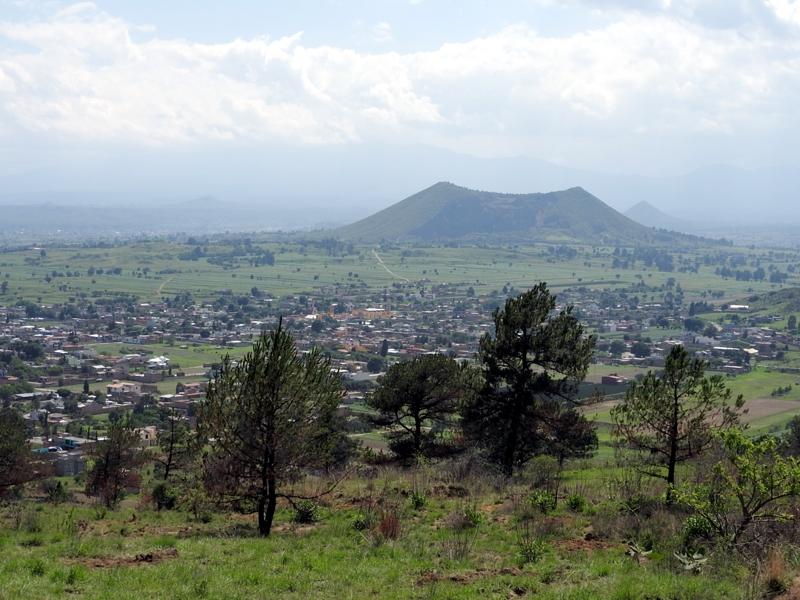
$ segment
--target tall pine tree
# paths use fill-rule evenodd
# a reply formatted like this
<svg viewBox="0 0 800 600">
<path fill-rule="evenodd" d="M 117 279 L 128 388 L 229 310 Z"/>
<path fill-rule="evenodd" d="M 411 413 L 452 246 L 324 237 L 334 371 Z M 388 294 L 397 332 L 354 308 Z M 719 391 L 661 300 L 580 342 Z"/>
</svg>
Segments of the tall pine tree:
<svg viewBox="0 0 800 600">
<path fill-rule="evenodd" d="M 570 411 L 576 402 L 579 384 L 585 377 L 595 343 L 595 336 L 586 336 L 570 305 L 560 312 L 556 312 L 556 299 L 543 282 L 519 296 L 507 300 L 504 307 L 493 313 L 495 335 L 486 334 L 480 341 L 479 359 L 483 368 L 485 383 L 481 392 L 464 404 L 463 425 L 466 437 L 486 449 L 490 458 L 500 465 L 508 477 L 535 454 L 548 452 L 548 440 L 552 440 L 552 429 L 564 418 L 574 419 L 576 415 Z M 561 448 L 558 453 L 569 454 L 566 448 Z"/>
</svg>

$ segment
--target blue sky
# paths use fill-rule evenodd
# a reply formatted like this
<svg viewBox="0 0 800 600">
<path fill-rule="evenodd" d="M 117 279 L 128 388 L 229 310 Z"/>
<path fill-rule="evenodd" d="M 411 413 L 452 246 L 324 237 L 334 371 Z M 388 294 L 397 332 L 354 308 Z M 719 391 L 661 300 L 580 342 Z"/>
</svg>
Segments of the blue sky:
<svg viewBox="0 0 800 600">
<path fill-rule="evenodd" d="M 529 0 L 506 0 L 500 3 L 483 0 L 426 0 L 416 2 L 407 0 L 295 0 L 291 2 L 186 0 L 155 1 L 151 0 L 100 0 L 94 3 L 98 8 L 132 23 L 153 26 L 158 36 L 184 38 L 206 43 L 225 42 L 238 37 L 246 38 L 262 36 L 279 37 L 303 31 L 305 42 L 315 45 L 331 44 L 363 49 L 417 50 L 434 49 L 446 41 L 465 41 L 523 21 L 554 33 L 572 32 L 605 19 L 601 13 L 584 10 L 584 7 L 533 2 Z M 46 18 L 59 6 L 68 6 L 70 2 L 48 3 L 12 2 L 1 5 L 3 18 L 22 19 L 35 14 Z M 379 24 L 388 24 L 392 34 L 391 40 L 372 35 Z"/>
<path fill-rule="evenodd" d="M 657 176 L 678 174 L 717 164 L 757 168 L 797 164 L 800 147 L 800 0 L 385 0 L 299 0 L 292 2 L 181 0 L 101 0 L 79 3 L 42 0 L 0 0 L 0 174 L 19 188 L 73 186 L 100 164 L 117 165 L 160 156 L 204 156 L 195 169 L 214 163 L 214 155 L 307 153 L 309 163 L 338 150 L 342 161 L 379 147 L 413 155 L 417 147 L 487 159 L 521 157 L 594 172 Z M 186 169 L 173 172 L 170 189 L 192 188 Z"/>
</svg>

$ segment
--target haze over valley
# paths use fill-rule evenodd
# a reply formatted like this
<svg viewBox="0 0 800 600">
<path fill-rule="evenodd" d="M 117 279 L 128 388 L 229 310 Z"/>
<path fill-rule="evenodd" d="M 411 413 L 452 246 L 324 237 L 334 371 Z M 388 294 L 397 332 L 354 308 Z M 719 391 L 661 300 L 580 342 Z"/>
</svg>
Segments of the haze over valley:
<svg viewBox="0 0 800 600">
<path fill-rule="evenodd" d="M 106 235 L 116 232 L 236 231 L 317 229 L 351 223 L 440 181 L 451 181 L 468 188 L 520 194 L 582 187 L 623 214 L 641 201 L 652 205 L 673 219 L 642 219 L 645 226 L 679 230 L 683 232 L 756 241 L 776 225 L 796 236 L 795 227 L 800 227 L 800 206 L 796 190 L 800 190 L 800 168 L 788 167 L 749 170 L 730 167 L 707 167 L 682 175 L 659 177 L 602 173 L 557 166 L 542 160 L 520 158 L 481 158 L 428 147 L 365 146 L 299 149 L 295 148 L 237 148 L 189 157 L 171 155 L 155 149 L 152 156 L 111 157 L 100 166 L 78 165 L 74 171 L 60 172 L 45 168 L 37 172 L 0 176 L 0 202 L 6 217 L 0 225 L 0 233 L 29 232 L 36 221 L 50 234 L 59 230 Z M 143 217 L 156 206 L 166 216 L 155 223 Z M 53 206 L 41 222 L 43 204 Z"/>
</svg>

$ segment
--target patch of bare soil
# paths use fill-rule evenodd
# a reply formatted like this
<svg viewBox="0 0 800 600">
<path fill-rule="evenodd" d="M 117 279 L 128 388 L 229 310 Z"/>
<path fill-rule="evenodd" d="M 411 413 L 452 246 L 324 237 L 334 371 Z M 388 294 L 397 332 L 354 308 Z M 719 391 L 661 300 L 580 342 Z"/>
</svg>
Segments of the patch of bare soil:
<svg viewBox="0 0 800 600">
<path fill-rule="evenodd" d="M 159 563 L 165 560 L 178 558 L 178 551 L 174 548 L 167 549 L 138 554 L 134 556 L 112 557 L 97 557 L 74 560 L 69 562 L 79 563 L 91 568 L 112 568 L 126 566 L 140 566 Z"/>
<path fill-rule="evenodd" d="M 281 523 L 273 525 L 271 532 L 276 533 L 291 533 L 299 535 L 307 534 L 314 530 L 318 524 Z"/>
<path fill-rule="evenodd" d="M 557 541 L 555 545 L 558 549 L 570 552 L 575 551 L 585 551 L 590 552 L 617 547 L 619 545 L 596 539 L 592 539 L 578 538 L 576 539 L 565 539 Z"/>
<path fill-rule="evenodd" d="M 469 490 L 463 486 L 453 485 L 438 484 L 432 489 L 432 494 L 438 496 L 463 498 L 469 496 Z"/>
<path fill-rule="evenodd" d="M 778 398 L 760 398 L 746 402 L 744 407 L 748 412 L 743 416 L 742 421 L 746 422 L 750 422 L 773 415 L 800 409 L 800 401 L 785 400 Z"/>
<path fill-rule="evenodd" d="M 776 596 L 772 596 L 773 600 L 800 600 L 800 578 L 796 578 L 793 582 L 787 591 L 781 594 Z"/>
</svg>

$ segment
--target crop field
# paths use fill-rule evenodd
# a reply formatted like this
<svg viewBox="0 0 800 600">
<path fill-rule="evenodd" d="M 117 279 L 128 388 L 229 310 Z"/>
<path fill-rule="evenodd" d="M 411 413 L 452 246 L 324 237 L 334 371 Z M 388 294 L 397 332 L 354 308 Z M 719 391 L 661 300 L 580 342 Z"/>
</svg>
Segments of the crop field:
<svg viewBox="0 0 800 600">
<path fill-rule="evenodd" d="M 549 244 L 503 247 L 391 246 L 386 247 L 356 246 L 334 254 L 312 243 L 263 241 L 248 246 L 250 252 L 272 252 L 275 264 L 263 264 L 226 241 L 207 243 L 199 257 L 192 257 L 191 250 L 200 246 L 164 241 L 148 241 L 105 247 L 49 246 L 42 249 L 35 247 L 0 252 L 0 281 L 8 282 L 4 302 L 22 299 L 47 304 L 120 293 L 135 295 L 142 302 L 188 292 L 198 299 L 209 299 L 224 290 L 247 294 L 253 287 L 277 297 L 324 290 L 332 294 L 382 289 L 394 283 L 409 282 L 425 285 L 448 283 L 472 288 L 479 296 L 509 284 L 520 290 L 540 281 L 547 281 L 553 289 L 578 285 L 596 288 L 610 288 L 644 282 L 653 288 L 673 277 L 685 291 L 687 301 L 699 298 L 705 292 L 721 292 L 726 300 L 780 288 L 780 284 L 764 281 L 740 281 L 715 275 L 713 266 L 700 266 L 698 272 L 660 271 L 656 267 L 613 268 L 613 249 L 577 245 L 575 257 L 555 257 Z M 772 255 L 765 251 L 735 248 L 723 250 L 784 272 L 796 261 L 793 254 Z M 718 247 L 684 250 L 675 255 L 677 264 L 693 264 L 708 254 L 723 252 Z M 784 285 L 796 284 L 800 279 L 791 273 Z"/>
</svg>

